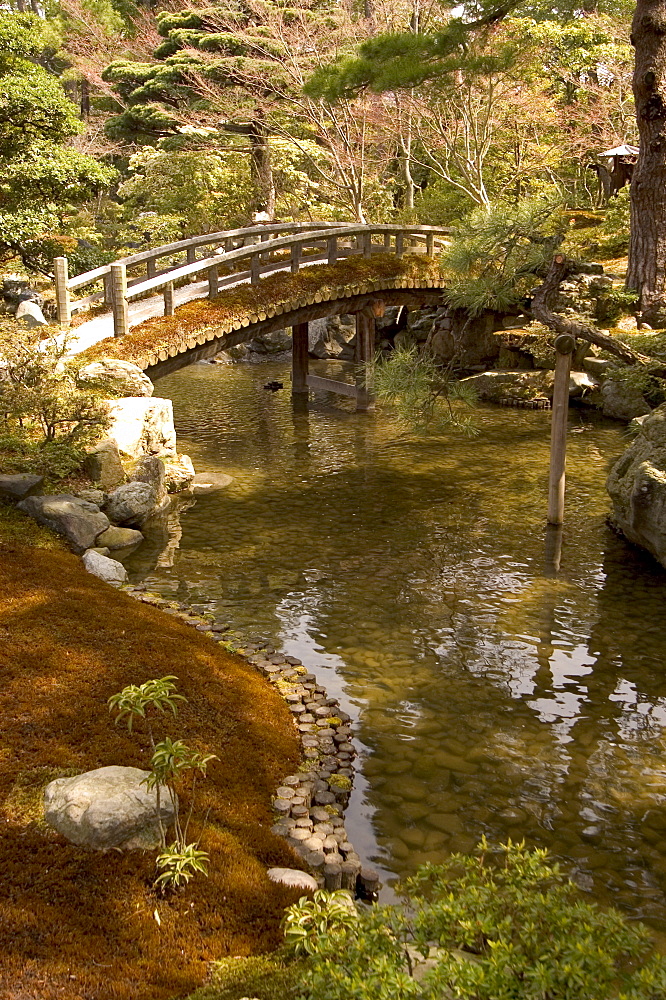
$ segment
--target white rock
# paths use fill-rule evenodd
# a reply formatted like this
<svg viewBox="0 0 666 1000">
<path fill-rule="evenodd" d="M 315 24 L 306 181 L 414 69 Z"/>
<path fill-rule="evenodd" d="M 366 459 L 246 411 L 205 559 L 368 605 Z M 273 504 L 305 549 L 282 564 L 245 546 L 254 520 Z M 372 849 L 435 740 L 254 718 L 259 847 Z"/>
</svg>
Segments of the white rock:
<svg viewBox="0 0 666 1000">
<path fill-rule="evenodd" d="M 101 391 L 118 392 L 120 396 L 143 397 L 151 397 L 154 390 L 153 383 L 137 365 L 127 361 L 110 358 L 106 358 L 91 363 L 81 368 L 77 376 L 77 381 L 83 385 L 99 386 Z"/>
<path fill-rule="evenodd" d="M 127 572 L 121 563 L 90 549 L 83 554 L 83 562 L 87 571 L 108 583 L 115 585 L 119 585 L 127 581 Z"/>
<path fill-rule="evenodd" d="M 293 869 L 283 868 L 270 868 L 267 873 L 270 880 L 279 884 L 305 891 L 315 891 L 318 887 L 318 883 L 314 877 L 302 871 Z"/>
<path fill-rule="evenodd" d="M 27 300 L 22 300 L 18 305 L 15 316 L 17 320 L 29 329 L 35 327 L 48 325 L 48 322 L 44 316 L 40 307 L 35 301 Z"/>
<path fill-rule="evenodd" d="M 121 455 L 125 458 L 137 458 L 148 453 L 165 457 L 176 457 L 176 437 L 173 419 L 173 409 L 171 400 L 153 397 L 127 397 L 123 399 L 107 401 L 110 423 L 107 433 L 108 437 L 116 441 Z"/>
<path fill-rule="evenodd" d="M 168 493 L 176 493 L 188 489 L 191 485 L 195 475 L 194 467 L 191 458 L 187 455 L 177 455 L 175 459 L 165 461 L 165 483 Z"/>
<path fill-rule="evenodd" d="M 133 767 L 107 766 L 72 777 L 55 779 L 46 787 L 44 796 L 45 816 L 47 823 L 76 845 L 101 850 L 112 848 L 126 850 L 138 848 L 151 849 L 160 845 L 156 790 L 149 790 L 144 782 L 150 773 Z M 160 796 L 160 815 L 165 829 L 173 822 L 174 808 L 167 790 L 163 789 Z"/>
</svg>

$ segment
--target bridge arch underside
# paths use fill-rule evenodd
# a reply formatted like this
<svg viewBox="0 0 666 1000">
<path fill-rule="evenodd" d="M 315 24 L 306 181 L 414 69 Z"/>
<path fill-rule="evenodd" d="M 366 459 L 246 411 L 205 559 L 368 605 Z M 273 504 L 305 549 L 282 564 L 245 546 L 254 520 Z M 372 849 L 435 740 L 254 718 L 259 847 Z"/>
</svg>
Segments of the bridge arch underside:
<svg viewBox="0 0 666 1000">
<path fill-rule="evenodd" d="M 404 306 L 411 309 L 443 305 L 443 296 L 441 288 L 418 288 L 375 290 L 368 293 L 337 297 L 335 300 L 296 306 L 291 310 L 288 305 L 279 314 L 212 338 L 201 345 L 186 347 L 176 355 L 149 366 L 145 370 L 149 378 L 154 381 L 199 361 L 206 360 L 231 347 L 247 342 L 260 335 L 292 327 L 318 319 L 345 314 L 357 314 L 372 310 L 381 302 L 386 306 Z"/>
</svg>

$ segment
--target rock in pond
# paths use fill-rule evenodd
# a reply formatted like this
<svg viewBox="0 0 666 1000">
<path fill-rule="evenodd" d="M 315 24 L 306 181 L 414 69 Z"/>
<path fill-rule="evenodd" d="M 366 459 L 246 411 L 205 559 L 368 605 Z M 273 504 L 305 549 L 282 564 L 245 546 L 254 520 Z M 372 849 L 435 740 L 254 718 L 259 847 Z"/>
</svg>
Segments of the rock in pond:
<svg viewBox="0 0 666 1000">
<path fill-rule="evenodd" d="M 117 586 L 127 582 L 128 576 L 125 567 L 119 562 L 94 550 L 91 548 L 83 554 L 83 562 L 87 571 L 93 575 L 112 585 Z"/>
<path fill-rule="evenodd" d="M 110 438 L 115 440 L 122 456 L 135 459 L 147 454 L 174 457 L 176 453 L 176 436 L 173 421 L 173 409 L 171 400 L 161 398 L 127 397 L 123 399 L 109 401 L 108 408 L 110 423 L 107 433 Z"/>
<path fill-rule="evenodd" d="M 165 460 L 165 485 L 168 493 L 171 494 L 181 492 L 190 488 L 195 476 L 195 471 L 191 458 L 187 455 L 183 454 L 181 455 L 176 455 L 175 459 Z"/>
<path fill-rule="evenodd" d="M 233 477 L 222 473 L 207 472 L 209 473 L 199 473 L 194 476 L 192 482 L 192 488 L 195 493 L 206 493 L 225 488 L 233 482 Z"/>
<path fill-rule="evenodd" d="M 30 496 L 19 503 L 18 507 L 34 519 L 66 537 L 73 551 L 79 554 L 94 546 L 98 535 L 111 525 L 109 519 L 96 505 L 69 494 L 47 496 Z"/>
<path fill-rule="evenodd" d="M 130 477 L 130 482 L 144 483 L 150 486 L 154 491 L 157 503 L 161 503 L 167 495 L 165 483 L 165 466 L 163 461 L 159 458 L 153 455 L 146 455 L 139 458 L 133 468 Z"/>
<path fill-rule="evenodd" d="M 20 474 L 6 475 L 4 474 L 0 476 L 0 497 L 15 500 L 21 500 L 31 494 L 36 492 L 42 485 L 44 476 L 25 474 Z"/>
<path fill-rule="evenodd" d="M 601 387 L 602 409 L 604 416 L 618 420 L 629 421 L 637 417 L 645 415 L 651 412 L 651 408 L 638 389 L 613 379 L 606 379 Z"/>
<path fill-rule="evenodd" d="M 117 525 L 139 527 L 156 511 L 158 504 L 155 491 L 149 484 L 141 482 L 130 482 L 119 487 L 109 495 L 104 508 L 111 522 Z"/>
<path fill-rule="evenodd" d="M 662 565 L 666 567 L 666 404 L 662 404 L 643 419 L 635 439 L 611 469 L 606 486 L 613 504 L 612 522 L 627 539 L 650 552 Z"/>
<path fill-rule="evenodd" d="M 111 526 L 99 535 L 97 539 L 97 547 L 105 547 L 110 550 L 131 549 L 135 548 L 143 542 L 143 534 L 135 529 Z"/>
<path fill-rule="evenodd" d="M 150 772 L 133 767 L 107 766 L 76 776 L 56 779 L 46 787 L 44 796 L 45 816 L 47 823 L 76 845 L 96 850 L 119 849 L 154 849 L 160 845 L 156 790 L 149 790 L 144 783 Z M 165 829 L 174 819 L 174 807 L 167 790 L 163 789 L 160 798 L 160 815 Z"/>
<path fill-rule="evenodd" d="M 284 868 L 270 868 L 267 873 L 270 880 L 276 883 L 308 892 L 314 891 L 318 888 L 318 884 L 315 878 L 305 872 L 299 870 Z"/>
</svg>

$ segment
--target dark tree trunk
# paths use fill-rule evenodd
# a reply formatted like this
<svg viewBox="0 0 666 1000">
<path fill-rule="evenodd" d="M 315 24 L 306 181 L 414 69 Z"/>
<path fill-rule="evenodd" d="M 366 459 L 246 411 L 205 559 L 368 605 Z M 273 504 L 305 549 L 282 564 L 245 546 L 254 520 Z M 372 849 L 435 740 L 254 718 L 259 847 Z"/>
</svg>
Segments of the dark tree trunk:
<svg viewBox="0 0 666 1000">
<path fill-rule="evenodd" d="M 632 218 L 627 287 L 638 291 L 643 319 L 654 327 L 666 323 L 666 0 L 638 0 L 632 27 L 631 42 L 635 49 L 634 93 L 640 141 L 640 152 L 631 187 Z"/>
<path fill-rule="evenodd" d="M 276 196 L 270 150 L 265 132 L 260 122 L 254 122 L 251 127 L 250 136 L 252 163 L 252 170 L 258 192 L 258 199 L 257 210 L 266 213 L 270 220 L 274 220 Z"/>
<path fill-rule="evenodd" d="M 90 89 L 89 82 L 86 77 L 82 77 L 80 83 L 80 110 L 82 119 L 87 120 L 90 118 Z"/>
</svg>

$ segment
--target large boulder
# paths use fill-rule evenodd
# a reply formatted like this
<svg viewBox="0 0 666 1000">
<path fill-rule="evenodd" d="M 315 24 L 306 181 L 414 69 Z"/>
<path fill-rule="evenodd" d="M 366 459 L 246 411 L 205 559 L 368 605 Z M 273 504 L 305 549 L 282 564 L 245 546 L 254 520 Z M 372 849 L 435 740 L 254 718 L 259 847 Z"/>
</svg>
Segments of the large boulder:
<svg viewBox="0 0 666 1000">
<path fill-rule="evenodd" d="M 114 586 L 119 586 L 126 582 L 128 578 L 127 571 L 121 563 L 104 554 L 110 552 L 108 547 L 102 546 L 100 552 L 90 549 L 83 554 L 83 561 L 86 571 L 102 580 Z"/>
<path fill-rule="evenodd" d="M 157 804 L 157 791 L 148 789 L 145 782 L 150 773 L 133 767 L 107 766 L 76 776 L 56 779 L 46 787 L 44 798 L 46 822 L 77 846 L 98 850 L 117 849 L 153 849 L 160 846 L 159 816 L 165 829 L 174 821 L 174 807 L 166 788 L 161 790 L 159 815 Z"/>
<path fill-rule="evenodd" d="M 651 408 L 642 395 L 640 390 L 623 382 L 611 379 L 606 379 L 601 388 L 603 414 L 608 417 L 629 422 L 634 418 L 649 413 Z"/>
<path fill-rule="evenodd" d="M 109 551 L 124 550 L 132 550 L 142 543 L 144 539 L 142 533 L 134 529 L 125 527 L 111 526 L 99 535 L 97 539 L 97 547 L 106 547 Z"/>
<path fill-rule="evenodd" d="M 44 476 L 25 474 L 0 474 L 0 497 L 12 500 L 21 500 L 37 491 L 43 483 Z"/>
<path fill-rule="evenodd" d="M 83 464 L 84 470 L 94 484 L 98 484 L 101 489 L 107 492 L 114 489 L 125 481 L 125 472 L 121 460 L 117 443 L 110 439 L 104 439 L 93 446 L 86 455 Z"/>
<path fill-rule="evenodd" d="M 291 336 L 284 330 L 280 330 L 258 335 L 247 343 L 248 350 L 254 353 L 264 355 L 268 355 L 282 353 L 291 350 Z"/>
<path fill-rule="evenodd" d="M 130 478 L 130 482 L 141 482 L 150 486 L 154 490 L 157 502 L 161 503 L 167 495 L 167 491 L 165 481 L 165 463 L 160 459 L 153 455 L 141 456 L 131 471 Z"/>
<path fill-rule="evenodd" d="M 612 521 L 627 539 L 650 552 L 662 565 L 666 567 L 666 404 L 663 404 L 642 420 L 636 437 L 630 446 L 612 467 L 606 486 L 613 505 Z"/>
<path fill-rule="evenodd" d="M 104 508 L 106 514 L 113 524 L 131 527 L 140 527 L 160 506 L 155 491 L 149 484 L 141 482 L 130 482 L 119 487 L 110 494 Z"/>
<path fill-rule="evenodd" d="M 67 538 L 72 550 L 79 554 L 94 546 L 97 536 L 109 527 L 110 521 L 106 514 L 102 513 L 97 505 L 68 494 L 46 496 L 30 496 L 20 502 L 17 506 L 34 519 Z"/>
<path fill-rule="evenodd" d="M 154 390 L 153 383 L 137 365 L 127 361 L 109 358 L 105 358 L 91 363 L 81 368 L 78 373 L 77 380 L 80 385 L 96 389 L 102 392 L 120 396 L 141 397 L 151 397 Z"/>
<path fill-rule="evenodd" d="M 121 456 L 127 459 L 135 459 L 146 454 L 152 454 L 164 457 L 176 457 L 176 436 L 173 421 L 173 409 L 171 400 L 153 397 L 127 397 L 123 399 L 108 402 L 108 411 L 110 423 L 107 432 L 109 437 L 117 443 Z"/>
</svg>

